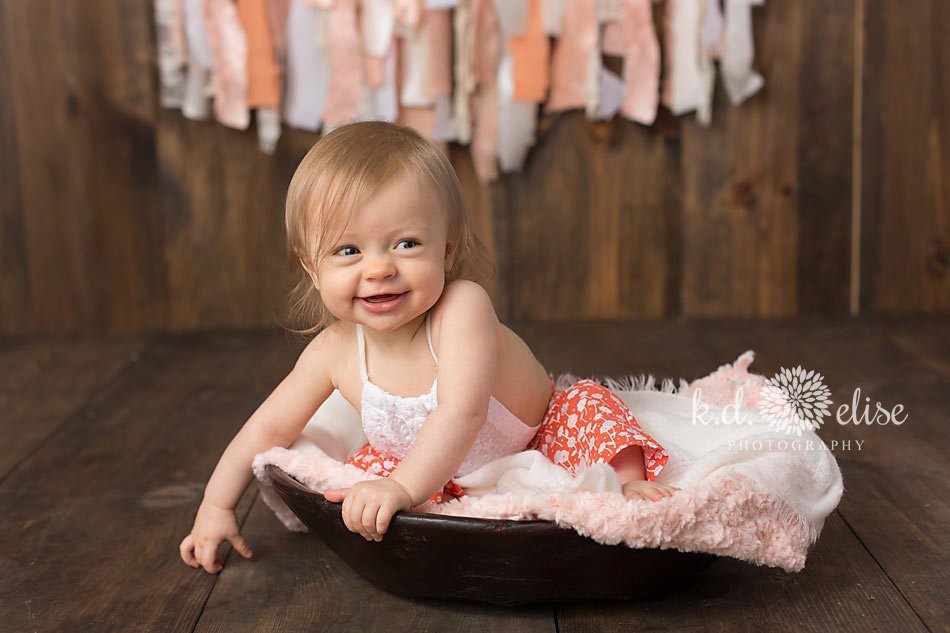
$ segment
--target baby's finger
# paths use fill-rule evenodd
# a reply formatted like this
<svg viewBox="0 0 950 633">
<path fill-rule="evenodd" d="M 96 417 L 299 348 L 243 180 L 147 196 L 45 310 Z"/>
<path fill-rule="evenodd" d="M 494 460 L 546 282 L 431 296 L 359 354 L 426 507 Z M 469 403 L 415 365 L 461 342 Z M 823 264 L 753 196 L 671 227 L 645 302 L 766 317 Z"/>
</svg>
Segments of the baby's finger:
<svg viewBox="0 0 950 633">
<path fill-rule="evenodd" d="M 325 498 L 329 501 L 334 502 L 339 502 L 340 500 L 344 500 L 347 496 L 350 488 L 345 488 L 343 489 L 337 489 L 329 490 L 324 493 Z"/>
<path fill-rule="evenodd" d="M 361 519 L 362 527 L 362 532 L 368 540 L 378 540 L 379 536 L 376 529 L 377 516 L 379 513 L 379 503 L 374 501 L 369 501 L 364 507 Z"/>
<path fill-rule="evenodd" d="M 253 553 L 243 537 L 239 534 L 234 536 L 233 536 L 228 539 L 236 550 L 245 558 L 251 558 Z"/>
<path fill-rule="evenodd" d="M 184 538 L 179 547 L 180 554 L 183 561 L 188 565 L 194 568 L 198 568 L 198 562 L 194 555 L 194 543 L 192 535 L 190 534 Z"/>
<path fill-rule="evenodd" d="M 220 571 L 220 567 L 217 562 L 216 558 L 217 548 L 217 544 L 207 544 L 202 547 L 199 559 L 202 567 L 210 574 L 215 574 Z"/>
<path fill-rule="evenodd" d="M 376 533 L 380 536 L 379 540 L 381 540 L 383 534 L 387 532 L 392 517 L 394 513 L 392 506 L 388 504 L 384 504 L 380 508 L 376 518 Z"/>
<path fill-rule="evenodd" d="M 349 531 L 353 531 L 350 522 L 350 507 L 352 499 L 348 497 L 348 498 L 344 500 L 342 505 L 341 514 L 343 521 L 346 527 Z"/>
<path fill-rule="evenodd" d="M 349 513 L 348 511 L 349 517 L 350 529 L 354 532 L 365 536 L 363 532 L 362 519 L 362 515 L 365 502 L 360 499 L 354 499 L 350 506 Z"/>
</svg>

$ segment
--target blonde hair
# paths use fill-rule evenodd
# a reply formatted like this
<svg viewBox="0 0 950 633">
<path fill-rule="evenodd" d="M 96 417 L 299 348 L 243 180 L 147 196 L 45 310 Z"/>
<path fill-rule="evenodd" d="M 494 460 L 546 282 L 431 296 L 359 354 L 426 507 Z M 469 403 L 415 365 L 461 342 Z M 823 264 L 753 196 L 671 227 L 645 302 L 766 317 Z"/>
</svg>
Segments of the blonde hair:
<svg viewBox="0 0 950 633">
<path fill-rule="evenodd" d="M 319 264 L 342 233 L 358 208 L 382 186 L 396 176 L 408 174 L 420 184 L 429 183 L 440 197 L 448 218 L 447 243 L 452 244 L 452 265 L 446 273 L 446 284 L 456 279 L 468 279 L 484 285 L 494 276 L 496 269 L 490 253 L 471 228 L 459 181 L 450 162 L 440 149 L 411 128 L 383 121 L 362 121 L 341 126 L 321 137 L 306 154 L 292 177 L 287 194 L 285 216 L 288 244 L 288 257 L 298 276 L 288 301 L 288 316 L 293 323 L 304 325 L 299 330 L 284 324 L 287 330 L 302 335 L 315 334 L 339 319 L 326 308 L 307 270 L 315 275 Z"/>
</svg>

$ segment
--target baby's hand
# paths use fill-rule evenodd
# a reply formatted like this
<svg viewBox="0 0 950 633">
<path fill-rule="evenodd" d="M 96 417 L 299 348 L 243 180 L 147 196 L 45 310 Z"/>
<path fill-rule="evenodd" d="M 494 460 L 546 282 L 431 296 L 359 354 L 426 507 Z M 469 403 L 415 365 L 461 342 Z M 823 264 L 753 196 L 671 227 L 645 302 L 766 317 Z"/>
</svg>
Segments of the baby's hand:
<svg viewBox="0 0 950 633">
<path fill-rule="evenodd" d="M 412 506 L 411 496 L 402 485 L 388 478 L 359 482 L 350 488 L 331 490 L 324 493 L 327 500 L 333 502 L 343 501 L 342 516 L 347 529 L 360 534 L 367 540 L 381 541 L 383 535 L 388 529 L 391 518 L 398 510 L 409 510 Z"/>
<path fill-rule="evenodd" d="M 656 501 L 666 497 L 670 497 L 678 488 L 661 483 L 642 480 L 632 480 L 623 484 L 622 489 L 623 495 L 628 499 L 636 499 L 640 498 L 649 499 Z"/>
<path fill-rule="evenodd" d="M 222 569 L 223 561 L 217 558 L 218 545 L 227 539 L 241 555 L 250 559 L 253 553 L 240 534 L 234 511 L 215 506 L 204 501 L 199 507 L 191 533 L 184 538 L 179 547 L 181 558 L 188 565 L 196 568 L 200 565 L 209 573 L 217 573 Z"/>
</svg>

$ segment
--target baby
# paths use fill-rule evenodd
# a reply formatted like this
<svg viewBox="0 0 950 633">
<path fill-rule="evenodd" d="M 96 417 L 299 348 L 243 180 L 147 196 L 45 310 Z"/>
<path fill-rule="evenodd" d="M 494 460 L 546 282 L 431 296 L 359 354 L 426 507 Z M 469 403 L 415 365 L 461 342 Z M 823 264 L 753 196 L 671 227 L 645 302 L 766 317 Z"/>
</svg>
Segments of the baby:
<svg viewBox="0 0 950 633">
<path fill-rule="evenodd" d="M 222 567 L 216 549 L 226 539 L 245 558 L 253 554 L 238 530 L 234 509 L 251 478 L 253 456 L 276 446 L 289 446 L 335 389 L 359 411 L 368 442 L 346 462 L 382 477 L 324 493 L 329 501 L 341 502 L 344 525 L 368 540 L 380 541 L 395 512 L 466 494 L 454 480 L 501 456 L 534 449 L 573 474 L 595 463 L 609 463 L 617 472 L 626 498 L 659 500 L 677 489 L 654 481 L 669 456 L 640 426 L 621 399 L 601 385 L 585 379 L 561 390 L 518 335 L 498 321 L 488 292 L 482 287 L 491 258 L 471 229 L 454 169 L 440 150 L 412 129 L 377 120 L 343 125 L 322 137 L 301 161 L 290 184 L 285 208 L 289 251 L 301 274 L 291 308 L 313 326 L 297 332 L 314 335 L 291 371 L 248 420 L 223 453 L 207 485 L 191 531 L 180 544 L 180 556 L 188 564 L 216 574 Z"/>
</svg>

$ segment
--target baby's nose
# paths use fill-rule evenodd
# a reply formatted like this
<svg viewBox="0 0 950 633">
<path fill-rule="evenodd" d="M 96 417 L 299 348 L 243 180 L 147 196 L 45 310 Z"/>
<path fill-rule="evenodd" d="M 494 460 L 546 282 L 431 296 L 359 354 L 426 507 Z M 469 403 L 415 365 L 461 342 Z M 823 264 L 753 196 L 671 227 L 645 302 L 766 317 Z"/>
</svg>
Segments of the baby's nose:
<svg viewBox="0 0 950 633">
<path fill-rule="evenodd" d="M 382 258 L 378 258 L 367 262 L 364 271 L 364 277 L 368 279 L 376 279 L 387 278 L 395 274 L 395 267 L 390 259 Z"/>
</svg>

